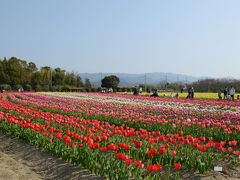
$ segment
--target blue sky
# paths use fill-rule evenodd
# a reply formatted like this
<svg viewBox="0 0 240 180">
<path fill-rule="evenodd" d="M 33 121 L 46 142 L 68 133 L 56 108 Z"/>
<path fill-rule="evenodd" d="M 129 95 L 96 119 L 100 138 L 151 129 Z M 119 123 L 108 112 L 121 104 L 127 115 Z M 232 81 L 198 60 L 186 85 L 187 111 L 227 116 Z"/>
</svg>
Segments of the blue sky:
<svg viewBox="0 0 240 180">
<path fill-rule="evenodd" d="M 53 67 L 60 67 L 69 71 L 82 72 L 120 72 L 133 73 L 156 72 L 168 72 L 184 74 L 195 76 L 228 77 L 240 78 L 240 0 L 234 0 L 140 0 L 40 0 L 36 1 L 30 0 L 0 0 L 0 58 L 13 56 L 35 62 L 39 67 L 47 65 Z"/>
</svg>

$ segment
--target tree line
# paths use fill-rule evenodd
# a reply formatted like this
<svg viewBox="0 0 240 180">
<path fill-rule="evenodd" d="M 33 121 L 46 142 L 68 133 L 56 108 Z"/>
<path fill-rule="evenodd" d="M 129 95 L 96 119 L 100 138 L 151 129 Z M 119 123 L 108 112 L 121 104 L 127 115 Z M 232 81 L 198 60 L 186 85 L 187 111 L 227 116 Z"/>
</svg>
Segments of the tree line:
<svg viewBox="0 0 240 180">
<path fill-rule="evenodd" d="M 66 91 L 71 88 L 75 88 L 82 89 L 82 91 L 91 91 L 92 86 L 89 79 L 87 79 L 83 82 L 81 78 L 77 73 L 73 72 L 68 72 L 65 70 L 58 67 L 58 68 L 53 69 L 48 66 L 43 66 L 39 70 L 34 62 L 28 62 L 24 60 L 19 59 L 15 57 L 0 59 L 0 88 L 8 91 L 12 90 L 16 90 L 23 89 L 27 91 Z"/>
<path fill-rule="evenodd" d="M 19 59 L 15 57 L 8 58 L 0 59 L 0 88 L 8 91 L 15 90 L 23 89 L 26 91 L 69 91 L 72 89 L 79 91 L 96 92 L 100 92 L 102 88 L 113 88 L 114 91 L 129 92 L 133 91 L 133 86 L 122 87 L 118 87 L 120 80 L 117 76 L 107 76 L 102 79 L 101 87 L 94 87 L 87 78 L 83 82 L 81 78 L 77 73 L 73 72 L 68 72 L 65 70 L 58 67 L 53 69 L 48 66 L 42 66 L 39 70 L 34 62 L 28 62 L 24 60 Z M 207 79 L 199 80 L 190 84 L 176 83 L 160 82 L 157 86 L 146 84 L 148 85 L 142 84 L 139 85 L 143 90 L 156 88 L 164 90 L 179 91 L 184 88 L 187 89 L 193 86 L 196 92 L 217 92 L 222 89 L 233 86 L 237 92 L 240 91 L 240 80 L 226 78 L 220 79 Z"/>
<path fill-rule="evenodd" d="M 194 87 L 195 91 L 200 92 L 218 92 L 221 88 L 222 92 L 226 86 L 229 89 L 231 86 L 235 88 L 236 92 L 239 92 L 240 90 L 240 80 L 232 79 L 228 78 L 216 79 L 210 78 L 212 79 L 205 79 L 194 82 L 188 86 L 190 87 L 190 86 Z"/>
</svg>

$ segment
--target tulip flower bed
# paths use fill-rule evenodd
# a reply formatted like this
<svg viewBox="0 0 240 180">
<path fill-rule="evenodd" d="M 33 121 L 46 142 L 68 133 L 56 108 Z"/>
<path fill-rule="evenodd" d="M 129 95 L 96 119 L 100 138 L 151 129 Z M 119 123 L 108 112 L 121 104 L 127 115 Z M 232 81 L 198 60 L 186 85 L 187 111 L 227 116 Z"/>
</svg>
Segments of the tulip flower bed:
<svg viewBox="0 0 240 180">
<path fill-rule="evenodd" d="M 108 177 L 110 179 L 160 179 L 164 176 L 169 179 L 177 179 L 183 169 L 207 174 L 223 161 L 230 161 L 235 167 L 240 165 L 239 157 L 240 153 L 240 110 L 237 102 L 210 100 L 194 100 L 162 98 L 139 97 L 128 95 L 81 93 L 46 93 L 32 94 L 14 93 L 0 96 L 0 130 L 10 133 L 63 159 L 71 163 L 83 166 L 100 176 Z"/>
</svg>

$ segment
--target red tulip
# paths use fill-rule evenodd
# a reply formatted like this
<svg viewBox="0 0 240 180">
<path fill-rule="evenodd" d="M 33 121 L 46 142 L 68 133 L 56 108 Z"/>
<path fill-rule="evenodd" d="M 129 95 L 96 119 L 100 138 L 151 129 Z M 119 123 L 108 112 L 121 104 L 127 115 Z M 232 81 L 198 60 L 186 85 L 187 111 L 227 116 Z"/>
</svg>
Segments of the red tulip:
<svg viewBox="0 0 240 180">
<path fill-rule="evenodd" d="M 136 141 L 135 143 L 135 147 L 138 148 L 140 148 L 142 145 L 142 141 Z"/>
<path fill-rule="evenodd" d="M 137 161 L 134 161 L 135 166 L 143 167 L 142 166 L 141 160 Z"/>
<path fill-rule="evenodd" d="M 157 153 L 157 149 L 156 148 L 152 148 L 151 150 L 151 154 L 154 155 Z"/>
<path fill-rule="evenodd" d="M 205 142 L 205 140 L 206 140 L 204 136 L 200 136 L 200 141 Z"/>
<path fill-rule="evenodd" d="M 125 150 L 130 150 L 130 145 L 129 144 L 125 144 Z"/>
<path fill-rule="evenodd" d="M 151 152 L 152 151 L 147 151 L 147 155 L 148 157 L 152 157 L 153 156 Z"/>
<path fill-rule="evenodd" d="M 164 147 L 167 148 L 169 147 L 169 144 L 165 144 Z"/>
<path fill-rule="evenodd" d="M 84 145 L 82 143 L 78 143 L 78 147 L 80 148 Z"/>
<path fill-rule="evenodd" d="M 233 153 L 237 155 L 240 155 L 240 151 L 234 151 Z"/>
<path fill-rule="evenodd" d="M 125 148 L 125 143 L 121 143 L 119 144 L 120 148 Z"/>
<path fill-rule="evenodd" d="M 181 168 L 181 164 L 179 163 L 174 163 L 175 170 L 176 169 L 180 169 Z"/>
<path fill-rule="evenodd" d="M 199 150 L 200 148 L 200 151 L 204 152 L 205 151 L 205 147 L 204 146 L 200 146 Z"/>
<path fill-rule="evenodd" d="M 183 131 L 179 131 L 178 134 L 179 136 L 183 136 Z"/>
<path fill-rule="evenodd" d="M 75 144 L 70 142 L 68 143 L 69 147 L 73 147 L 74 145 Z"/>
<path fill-rule="evenodd" d="M 125 159 L 125 163 L 128 167 L 132 162 L 132 160 L 130 159 Z"/>
<path fill-rule="evenodd" d="M 164 154 L 166 150 L 164 147 L 160 147 L 159 149 L 159 153 L 162 154 Z"/>
<path fill-rule="evenodd" d="M 154 163 L 153 168 L 155 171 L 160 171 L 161 170 L 163 166 L 161 165 L 155 164 Z"/>
<path fill-rule="evenodd" d="M 103 141 L 107 141 L 108 137 L 106 136 L 102 136 L 101 139 Z"/>
<path fill-rule="evenodd" d="M 151 165 L 147 165 L 147 170 L 148 172 L 152 172 L 154 169 L 155 168 Z"/>
<path fill-rule="evenodd" d="M 173 156 L 174 156 L 178 153 L 177 152 L 173 150 L 169 153 Z"/>
<path fill-rule="evenodd" d="M 107 148 L 105 147 L 101 147 L 100 150 L 102 152 L 106 152 Z"/>
<path fill-rule="evenodd" d="M 176 147 L 179 148 L 181 147 L 181 144 L 177 144 Z"/>
</svg>

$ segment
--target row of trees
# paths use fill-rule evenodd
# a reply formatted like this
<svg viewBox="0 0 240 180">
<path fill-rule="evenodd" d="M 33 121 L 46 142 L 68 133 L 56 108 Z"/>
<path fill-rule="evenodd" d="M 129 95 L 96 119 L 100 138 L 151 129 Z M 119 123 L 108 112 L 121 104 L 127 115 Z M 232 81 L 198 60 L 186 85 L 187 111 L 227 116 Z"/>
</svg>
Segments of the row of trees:
<svg viewBox="0 0 240 180">
<path fill-rule="evenodd" d="M 200 80 L 189 85 L 190 86 L 194 87 L 195 91 L 200 92 L 218 92 L 220 88 L 222 90 L 226 87 L 230 88 L 231 86 L 235 88 L 238 93 L 240 89 L 240 81 L 235 79 L 230 79 L 224 78 L 226 79 L 206 79 Z"/>
<path fill-rule="evenodd" d="M 83 91 L 92 91 L 96 92 L 101 91 L 101 88 L 111 88 L 115 91 L 121 91 L 123 92 L 128 91 L 128 92 L 133 90 L 133 87 L 118 87 L 120 80 L 117 76 L 113 75 L 104 77 L 101 82 L 102 82 L 101 87 L 95 87 L 92 87 L 89 79 L 87 79 L 83 82 L 81 78 L 77 73 L 73 72 L 68 72 L 60 68 L 51 69 L 51 68 L 47 66 L 41 67 L 39 70 L 33 61 L 28 63 L 24 60 L 19 59 L 15 57 L 12 57 L 9 59 L 4 58 L 2 61 L 0 58 L 0 89 L 10 90 L 14 90 L 23 89 L 27 91 L 32 91 L 30 90 L 39 91 L 68 91 L 73 88 Z M 168 90 L 179 91 L 184 88 L 194 87 L 195 91 L 200 92 L 216 92 L 220 89 L 233 86 L 237 91 L 240 90 L 240 81 L 232 79 L 205 79 L 189 84 L 161 82 L 155 88 L 164 90 Z M 148 88 L 148 89 L 152 89 L 156 86 L 151 85 L 140 84 L 139 86 L 144 90 Z"/>
<path fill-rule="evenodd" d="M 10 90 L 15 90 L 22 89 L 29 91 L 33 90 L 38 91 L 47 91 L 51 90 L 56 91 L 62 91 L 66 90 L 70 88 L 80 88 L 90 90 L 92 86 L 89 79 L 85 79 L 85 81 L 83 84 L 81 77 L 77 73 L 73 72 L 68 72 L 60 68 L 51 69 L 51 68 L 47 66 L 41 67 L 39 70 L 33 61 L 28 63 L 26 61 L 19 59 L 15 57 L 12 57 L 9 59 L 4 58 L 2 61 L 0 58 L 0 81 L 1 89 Z"/>
</svg>

